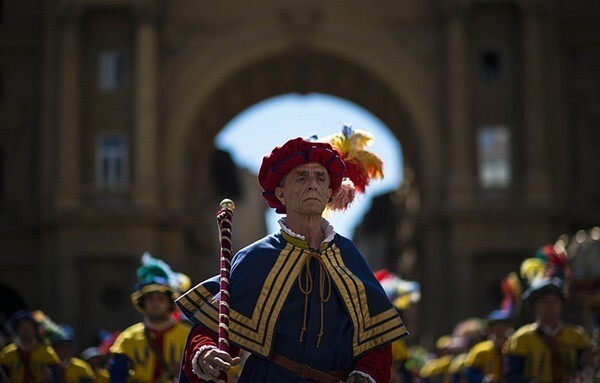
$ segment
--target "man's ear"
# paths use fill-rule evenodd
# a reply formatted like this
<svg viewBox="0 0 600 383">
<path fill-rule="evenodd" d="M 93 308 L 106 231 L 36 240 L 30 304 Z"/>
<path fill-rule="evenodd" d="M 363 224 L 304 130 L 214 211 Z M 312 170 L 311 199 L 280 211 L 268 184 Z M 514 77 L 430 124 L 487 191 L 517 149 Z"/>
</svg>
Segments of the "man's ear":
<svg viewBox="0 0 600 383">
<path fill-rule="evenodd" d="M 285 206 L 285 199 L 282 187 L 277 187 L 275 190 L 275 196 L 279 199 L 281 203 Z"/>
</svg>

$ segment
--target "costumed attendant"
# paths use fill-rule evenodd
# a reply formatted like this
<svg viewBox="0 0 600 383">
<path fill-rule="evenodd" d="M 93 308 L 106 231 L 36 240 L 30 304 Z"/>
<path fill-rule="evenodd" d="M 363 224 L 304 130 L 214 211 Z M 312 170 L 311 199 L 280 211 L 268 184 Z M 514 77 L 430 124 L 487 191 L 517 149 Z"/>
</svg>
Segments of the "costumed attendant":
<svg viewBox="0 0 600 383">
<path fill-rule="evenodd" d="M 143 321 L 128 328 L 121 333 L 111 347 L 112 358 L 109 363 L 110 381 L 114 383 L 126 382 L 130 379 L 136 382 L 172 382 L 177 380 L 181 358 L 190 327 L 176 320 L 172 314 L 176 309 L 174 300 L 178 295 L 181 275 L 174 273 L 166 263 L 145 253 L 142 258 L 142 265 L 137 271 L 139 280 L 131 297 L 134 307 L 144 316 Z"/>
<path fill-rule="evenodd" d="M 397 275 L 385 269 L 374 272 L 375 277 L 381 284 L 389 299 L 397 310 L 400 315 L 403 310 L 408 309 L 412 303 L 416 303 L 420 301 L 420 286 L 418 282 L 403 280 Z M 390 383 L 409 383 L 413 381 L 413 377 L 411 372 L 407 367 L 406 363 L 411 357 L 407 346 L 403 339 L 392 342 L 392 378 Z"/>
<path fill-rule="evenodd" d="M 483 324 L 481 320 L 477 318 L 469 318 L 469 319 L 462 321 L 457 325 L 455 327 L 452 338 L 451 347 L 456 355 L 453 358 L 448 369 L 448 382 L 453 383 L 463 383 L 466 379 L 465 373 L 466 371 L 466 366 L 465 364 L 469 350 L 475 345 L 483 340 L 482 334 Z"/>
<path fill-rule="evenodd" d="M 59 383 L 60 379 L 59 359 L 54 350 L 41 341 L 41 335 L 40 326 L 31 312 L 26 310 L 15 312 L 9 319 L 10 324 L 15 334 L 15 343 L 8 345 L 0 351 L 0 363 L 2 371 L 0 371 L 0 382 L 19 382 L 30 383 L 43 381 Z"/>
<path fill-rule="evenodd" d="M 568 382 L 576 377 L 578 373 L 590 364 L 591 350 L 591 340 L 583 328 L 563 323 L 562 316 L 566 295 L 564 291 L 567 259 L 565 252 L 551 245 L 547 245 L 538 251 L 537 257 L 528 259 L 522 264 L 521 271 L 524 278 L 532 281 L 530 286 L 523 294 L 523 303 L 531 309 L 535 317 L 535 322 L 521 327 L 509 339 L 505 347 L 505 362 L 504 377 L 506 382 L 511 383 L 531 382 L 546 383 Z"/>
<path fill-rule="evenodd" d="M 503 310 L 495 310 L 486 317 L 486 323 L 485 332 L 487 340 L 479 343 L 471 348 L 466 358 L 465 364 L 466 370 L 465 375 L 469 383 L 498 383 L 502 381 L 503 360 L 502 349 L 511 331 L 511 313 Z"/>
<path fill-rule="evenodd" d="M 449 335 L 444 335 L 436 341 L 435 346 L 437 357 L 426 361 L 419 371 L 419 376 L 422 383 L 447 383 L 449 379 L 448 371 L 451 363 L 455 355 L 455 351 L 452 347 L 452 337 Z"/>
<path fill-rule="evenodd" d="M 61 374 L 62 376 L 61 381 L 64 383 L 91 383 L 95 381 L 96 376 L 90 365 L 86 362 L 73 356 L 74 354 L 75 340 L 73 330 L 68 326 L 63 324 L 59 326 L 60 330 L 47 335 L 60 360 Z"/>
<path fill-rule="evenodd" d="M 105 367 L 105 356 L 98 347 L 90 347 L 81 352 L 81 359 L 88 363 L 93 370 L 96 376 L 95 383 L 110 383 L 110 378 L 108 370 Z"/>
<path fill-rule="evenodd" d="M 361 254 L 350 240 L 336 233 L 333 227 L 321 216 L 326 207 L 342 210 L 352 201 L 355 192 L 363 192 L 372 177 L 382 177 L 380 158 L 363 149 L 373 137 L 346 126 L 341 134 L 331 137 L 329 142 L 317 142 L 296 138 L 275 149 L 263 159 L 258 178 L 268 205 L 286 216 L 280 220 L 281 231 L 266 237 L 238 252 L 232 261 L 230 285 L 229 343 L 250 352 L 239 379 L 239 383 L 322 382 L 389 383 L 391 362 L 391 343 L 407 334 L 406 328 Z M 220 372 L 240 363 L 233 349 L 230 355 L 217 349 L 216 337 L 219 305 L 219 278 L 215 277 L 200 283 L 176 301 L 185 315 L 195 323 L 186 348 L 181 381 L 217 381 L 224 378 Z"/>
</svg>

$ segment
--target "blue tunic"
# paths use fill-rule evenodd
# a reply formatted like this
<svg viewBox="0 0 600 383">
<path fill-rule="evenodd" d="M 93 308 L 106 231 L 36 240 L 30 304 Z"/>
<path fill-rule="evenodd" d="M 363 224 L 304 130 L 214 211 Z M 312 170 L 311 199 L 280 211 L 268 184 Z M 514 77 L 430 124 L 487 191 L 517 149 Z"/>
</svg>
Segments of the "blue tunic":
<svg viewBox="0 0 600 383">
<path fill-rule="evenodd" d="M 366 352 L 394 341 L 408 334 L 400 318 L 359 252 L 350 240 L 336 234 L 332 242 L 324 243 L 317 255 L 304 242 L 282 233 L 266 237 L 238 252 L 232 261 L 229 341 L 252 353 L 244 367 L 239 382 L 306 382 L 292 373 L 266 360 L 272 351 L 281 354 L 297 362 L 324 371 L 351 370 L 357 358 Z M 187 317 L 196 324 L 204 326 L 216 332 L 218 327 L 219 276 L 203 281 L 178 299 L 177 303 Z M 312 291 L 305 295 L 303 291 L 312 286 Z M 300 340 L 304 323 L 306 330 Z M 317 340 L 322 331 L 320 345 Z"/>
</svg>

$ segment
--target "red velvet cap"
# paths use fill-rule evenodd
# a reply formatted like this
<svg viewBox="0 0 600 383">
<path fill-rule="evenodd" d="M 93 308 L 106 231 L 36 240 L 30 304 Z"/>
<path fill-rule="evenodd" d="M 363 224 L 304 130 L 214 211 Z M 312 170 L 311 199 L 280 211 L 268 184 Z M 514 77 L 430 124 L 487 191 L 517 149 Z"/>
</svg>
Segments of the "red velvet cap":
<svg viewBox="0 0 600 383">
<path fill-rule="evenodd" d="M 286 209 L 275 195 L 275 189 L 280 186 L 281 180 L 293 169 L 299 165 L 314 162 L 321 163 L 327 170 L 330 177 L 330 187 L 334 193 L 338 190 L 342 181 L 345 169 L 345 164 L 337 151 L 328 143 L 308 141 L 299 137 L 288 141 L 282 146 L 274 148 L 270 154 L 264 157 L 259 171 L 258 178 L 259 183 L 263 190 L 262 196 L 266 199 L 268 206 L 275 208 L 277 213 L 286 214 Z"/>
</svg>

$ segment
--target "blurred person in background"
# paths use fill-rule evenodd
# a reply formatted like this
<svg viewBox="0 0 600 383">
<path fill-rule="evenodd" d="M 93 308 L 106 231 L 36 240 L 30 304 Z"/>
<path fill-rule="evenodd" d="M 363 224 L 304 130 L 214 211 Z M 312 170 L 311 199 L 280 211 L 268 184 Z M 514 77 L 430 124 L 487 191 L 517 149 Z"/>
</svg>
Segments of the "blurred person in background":
<svg viewBox="0 0 600 383">
<path fill-rule="evenodd" d="M 49 382 L 56 383 L 60 382 L 60 369 L 59 365 L 60 361 L 54 350 L 41 341 L 40 331 L 40 327 L 38 323 L 31 312 L 27 310 L 21 310 L 10 316 L 9 322 L 14 333 L 14 342 L 3 348 L 0 352 L 0 382 L 22 382 L 26 383 L 43 382 Z"/>
<path fill-rule="evenodd" d="M 73 330 L 68 326 L 63 324 L 59 326 L 60 331 L 49 335 L 49 338 L 54 349 L 60 360 L 61 374 L 61 383 L 92 383 L 96 379 L 96 375 L 88 363 L 78 358 L 74 357 L 75 349 L 75 340 Z"/>
<path fill-rule="evenodd" d="M 456 325 L 453 333 L 451 347 L 456 355 L 453 357 L 447 372 L 448 377 L 447 382 L 454 383 L 462 383 L 466 382 L 466 366 L 465 364 L 469 350 L 476 344 L 483 340 L 482 331 L 483 329 L 482 320 L 475 318 L 469 318 Z"/>
<path fill-rule="evenodd" d="M 487 337 L 486 340 L 475 345 L 468 353 L 465 363 L 466 371 L 465 370 L 466 381 L 470 383 L 495 383 L 502 382 L 503 358 L 502 349 L 511 331 L 511 317 L 510 313 L 502 310 L 495 310 L 486 317 L 486 326 L 484 331 Z"/>
<path fill-rule="evenodd" d="M 110 383 L 110 378 L 108 370 L 106 368 L 106 360 L 105 355 L 101 352 L 99 348 L 95 347 L 90 347 L 81 352 L 81 359 L 88 363 L 94 372 L 96 376 L 95 383 Z"/>
<path fill-rule="evenodd" d="M 176 308 L 174 300 L 178 295 L 182 280 L 181 275 L 174 273 L 166 263 L 145 253 L 142 258 L 142 265 L 137 271 L 139 280 L 131 297 L 133 305 L 143 316 L 143 321 L 133 325 L 122 332 L 110 349 L 112 357 L 109 363 L 110 382 L 115 383 L 123 383 L 132 380 L 136 382 L 175 382 L 179 375 L 179 368 L 186 340 L 190 329 L 188 325 L 181 323 L 174 314 Z"/>
<path fill-rule="evenodd" d="M 562 315 L 566 299 L 565 286 L 567 259 L 566 254 L 552 245 L 548 245 L 538 250 L 536 257 L 525 260 L 521 268 L 522 275 L 532 275 L 530 286 L 523 294 L 523 302 L 533 313 L 536 321 L 520 328 L 509 338 L 504 349 L 505 357 L 504 378 L 507 383 L 517 383 L 534 381 L 540 383 L 569 382 L 582 377 L 590 367 L 592 361 L 591 340 L 583 328 L 563 323 Z"/>
<path fill-rule="evenodd" d="M 420 370 L 419 375 L 423 383 L 448 383 L 448 370 L 456 352 L 452 347 L 452 337 L 449 335 L 444 335 L 437 340 L 435 345 L 437 357 L 426 361 Z"/>
</svg>

